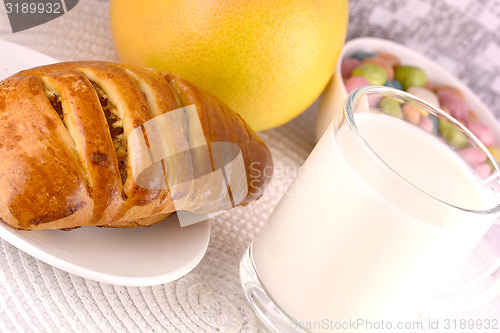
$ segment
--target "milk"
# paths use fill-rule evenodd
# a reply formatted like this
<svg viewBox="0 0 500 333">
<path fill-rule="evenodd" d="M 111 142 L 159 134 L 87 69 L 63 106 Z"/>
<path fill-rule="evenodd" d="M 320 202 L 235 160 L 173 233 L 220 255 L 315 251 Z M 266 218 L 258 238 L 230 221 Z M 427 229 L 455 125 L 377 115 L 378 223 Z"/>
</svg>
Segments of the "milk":
<svg viewBox="0 0 500 333">
<path fill-rule="evenodd" d="M 264 286 L 281 310 L 311 330 L 334 328 L 332 323 L 361 320 L 405 320 L 416 319 L 449 275 L 471 250 L 490 226 L 494 218 L 474 216 L 463 210 L 457 209 L 428 196 L 418 188 L 447 203 L 469 209 L 485 209 L 490 199 L 480 182 L 460 158 L 442 142 L 415 126 L 385 115 L 365 114 L 354 115 L 359 130 L 370 145 L 394 170 L 413 184 L 409 183 L 384 165 L 373 162 L 373 154 L 345 124 L 336 133 L 330 128 L 310 156 L 292 185 L 253 244 L 253 254 L 257 271 Z"/>
</svg>

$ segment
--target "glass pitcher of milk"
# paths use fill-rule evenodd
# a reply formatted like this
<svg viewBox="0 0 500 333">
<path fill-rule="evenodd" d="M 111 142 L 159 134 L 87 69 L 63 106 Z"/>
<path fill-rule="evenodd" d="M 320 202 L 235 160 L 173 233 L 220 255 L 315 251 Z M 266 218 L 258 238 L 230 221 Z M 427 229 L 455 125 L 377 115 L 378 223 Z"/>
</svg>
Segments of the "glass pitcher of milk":
<svg viewBox="0 0 500 333">
<path fill-rule="evenodd" d="M 290 187 L 263 228 L 242 258 L 240 272 L 243 289 L 251 305 L 266 325 L 273 331 L 347 331 L 354 328 L 358 331 L 370 330 L 369 326 L 414 320 L 427 308 L 446 280 L 483 236 L 500 214 L 500 168 L 485 146 L 461 124 L 442 111 L 402 91 L 384 87 L 363 87 L 349 95 L 339 116 L 329 127 L 300 170 L 299 175 Z M 430 117 L 435 125 L 432 132 L 406 121 L 398 111 L 405 103 L 419 111 L 421 117 Z M 462 159 L 464 150 L 473 151 L 479 156 L 480 166 Z M 493 297 L 492 284 L 482 283 L 481 298 Z"/>
</svg>

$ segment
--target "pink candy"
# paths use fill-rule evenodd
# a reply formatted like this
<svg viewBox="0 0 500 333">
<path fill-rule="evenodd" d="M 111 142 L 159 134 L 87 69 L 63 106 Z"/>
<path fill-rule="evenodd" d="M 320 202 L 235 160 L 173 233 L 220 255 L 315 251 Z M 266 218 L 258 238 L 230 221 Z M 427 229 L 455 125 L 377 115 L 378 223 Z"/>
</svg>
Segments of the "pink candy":
<svg viewBox="0 0 500 333">
<path fill-rule="evenodd" d="M 484 179 L 491 175 L 491 166 L 487 163 L 484 163 L 480 164 L 473 166 L 473 169 L 476 173 L 481 179 Z"/>
<path fill-rule="evenodd" d="M 372 94 L 368 95 L 368 102 L 370 107 L 376 107 L 380 104 L 379 103 L 383 97 L 383 95 L 379 94 Z"/>
<path fill-rule="evenodd" d="M 422 117 L 418 125 L 420 127 L 424 130 L 430 133 L 432 133 L 434 128 L 434 125 L 432 120 L 428 117 Z"/>
<path fill-rule="evenodd" d="M 485 154 L 482 151 L 475 147 L 469 147 L 462 149 L 458 152 L 461 157 L 470 165 L 475 165 L 480 164 L 486 162 L 487 158 Z"/>
<path fill-rule="evenodd" d="M 491 146 L 495 144 L 495 139 L 493 134 L 491 130 L 485 125 L 477 121 L 469 121 L 467 124 L 467 128 L 486 146 Z"/>
<path fill-rule="evenodd" d="M 475 147 L 467 147 L 458 151 L 459 155 L 463 158 L 466 163 L 470 165 L 477 175 L 482 179 L 487 178 L 491 173 L 491 166 L 487 161 L 487 157 L 479 148 Z"/>
<path fill-rule="evenodd" d="M 367 79 L 362 76 L 352 76 L 344 82 L 344 85 L 347 92 L 348 93 L 352 92 L 354 89 L 365 86 L 369 85 L 369 83 Z"/>
<path fill-rule="evenodd" d="M 468 113 L 469 115 L 468 109 L 464 101 L 463 101 L 453 93 L 447 90 L 439 90 L 437 94 L 441 108 L 446 109 L 450 112 L 451 116 L 461 121 L 466 122 L 468 118 Z"/>
<path fill-rule="evenodd" d="M 367 79 L 362 76 L 352 76 L 344 82 L 344 84 L 345 88 L 348 93 L 352 92 L 354 89 L 365 86 L 369 85 L 369 83 Z M 383 96 L 379 94 L 371 94 L 369 95 L 368 96 L 368 101 L 370 106 L 372 107 L 376 107 L 382 98 Z"/>
<path fill-rule="evenodd" d="M 348 78 L 351 75 L 352 71 L 361 65 L 361 61 L 357 59 L 353 58 L 348 58 L 344 60 L 343 60 L 341 64 L 341 74 L 344 79 Z"/>
</svg>

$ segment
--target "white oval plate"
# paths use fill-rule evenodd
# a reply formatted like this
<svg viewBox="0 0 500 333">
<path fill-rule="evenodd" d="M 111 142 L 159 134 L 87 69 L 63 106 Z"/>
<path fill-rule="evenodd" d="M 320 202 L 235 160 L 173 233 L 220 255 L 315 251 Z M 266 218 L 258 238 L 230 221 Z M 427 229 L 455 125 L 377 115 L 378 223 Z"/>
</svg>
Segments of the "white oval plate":
<svg viewBox="0 0 500 333">
<path fill-rule="evenodd" d="M 21 250 L 47 263 L 70 273 L 86 278 L 102 282 L 130 286 L 144 286 L 162 284 L 179 278 L 191 271 L 203 257 L 208 246 L 210 233 L 210 223 L 206 221 L 183 227 L 179 223 L 176 213 L 165 220 L 150 227 L 142 227 L 118 229 L 110 228 L 84 227 L 70 231 L 50 230 L 22 231 L 11 227 L 0 220 L 0 237 Z M 0 80 L 23 69 L 56 62 L 55 59 L 21 46 L 0 40 Z"/>
</svg>

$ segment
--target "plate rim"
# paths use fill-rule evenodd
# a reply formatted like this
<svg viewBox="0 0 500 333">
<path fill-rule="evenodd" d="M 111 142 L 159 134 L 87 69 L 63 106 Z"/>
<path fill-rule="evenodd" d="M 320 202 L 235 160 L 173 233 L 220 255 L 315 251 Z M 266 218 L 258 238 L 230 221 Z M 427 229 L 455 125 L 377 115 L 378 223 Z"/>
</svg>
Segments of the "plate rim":
<svg viewBox="0 0 500 333">
<path fill-rule="evenodd" d="M 208 248 L 211 232 L 210 221 L 206 220 L 189 226 L 178 228 L 197 228 L 206 229 L 203 232 L 203 241 L 201 237 L 198 241 L 199 245 L 197 255 L 190 258 L 189 264 L 179 267 L 174 270 L 161 274 L 145 277 L 129 277 L 122 275 L 105 273 L 87 268 L 57 256 L 39 248 L 15 233 L 20 232 L 42 232 L 45 230 L 17 230 L 0 219 L 0 238 L 7 242 L 18 249 L 48 264 L 64 271 L 81 277 L 99 282 L 108 283 L 116 285 L 136 287 L 158 285 L 173 281 L 187 274 L 197 266 L 204 256 Z M 149 227 L 153 227 L 159 223 L 169 223 L 167 218 Z M 83 228 L 91 228 L 94 226 L 86 226 Z"/>
</svg>

